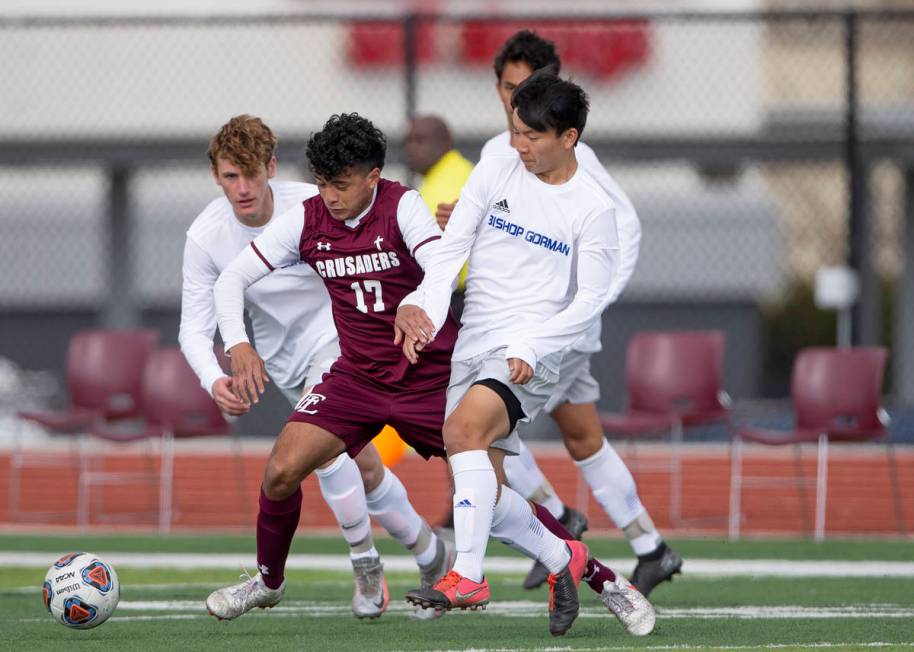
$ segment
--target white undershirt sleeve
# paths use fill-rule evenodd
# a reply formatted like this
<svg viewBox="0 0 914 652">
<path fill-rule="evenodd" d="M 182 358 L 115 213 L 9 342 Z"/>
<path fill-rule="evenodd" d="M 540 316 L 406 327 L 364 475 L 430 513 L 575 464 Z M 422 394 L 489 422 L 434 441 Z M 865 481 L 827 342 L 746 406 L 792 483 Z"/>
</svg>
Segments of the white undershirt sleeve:
<svg viewBox="0 0 914 652">
<path fill-rule="evenodd" d="M 427 266 L 431 252 L 435 249 L 429 245 L 438 241 L 442 237 L 442 232 L 418 192 L 413 189 L 403 194 L 399 202 L 397 212 L 398 227 L 410 252 L 424 271 Z"/>
<path fill-rule="evenodd" d="M 639 219 L 633 205 L 627 195 L 607 171 L 591 148 L 584 143 L 579 143 L 576 149 L 576 156 L 579 162 L 616 203 L 616 220 L 620 250 L 619 255 L 618 271 L 614 281 L 611 303 L 618 299 L 632 275 L 636 266 L 639 254 L 641 237 L 641 228 Z"/>
<path fill-rule="evenodd" d="M 300 262 L 299 244 L 304 226 L 304 210 L 302 206 L 296 206 L 271 220 L 266 229 L 225 268 L 214 285 L 214 299 L 216 316 L 226 351 L 242 342 L 249 342 L 244 323 L 244 293 L 249 286 L 275 269 Z"/>
<path fill-rule="evenodd" d="M 403 299 L 399 305 L 416 305 L 424 309 L 434 324 L 436 332 L 443 326 L 449 310 L 453 284 L 460 270 L 469 257 L 479 223 L 484 217 L 487 204 L 485 171 L 480 171 L 481 164 L 474 169 L 460 194 L 459 200 L 449 220 L 442 237 L 434 246 L 428 246 L 425 260 L 416 259 L 425 270 L 425 276 L 418 288 Z"/>
<path fill-rule="evenodd" d="M 569 305 L 535 328 L 516 333 L 505 354 L 506 358 L 521 358 L 535 370 L 537 361 L 549 354 L 570 347 L 583 335 L 611 301 L 614 289 L 614 275 L 618 272 L 619 248 L 614 221 L 614 211 L 610 210 L 596 216 L 586 224 L 578 240 L 577 251 L 577 290 Z"/>
<path fill-rule="evenodd" d="M 213 287 L 219 274 L 215 263 L 203 248 L 189 238 L 185 242 L 182 271 L 183 278 L 181 316 L 179 332 L 179 341 L 182 352 L 206 391 L 212 394 L 212 387 L 216 380 L 225 375 L 213 351 L 213 338 L 216 327 L 216 319 L 213 298 Z"/>
</svg>

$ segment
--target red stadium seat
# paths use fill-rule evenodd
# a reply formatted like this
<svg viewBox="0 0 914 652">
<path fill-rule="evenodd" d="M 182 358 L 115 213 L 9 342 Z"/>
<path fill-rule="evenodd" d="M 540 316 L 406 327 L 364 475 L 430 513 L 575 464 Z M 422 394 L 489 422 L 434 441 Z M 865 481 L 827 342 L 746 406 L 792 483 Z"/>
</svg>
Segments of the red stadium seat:
<svg viewBox="0 0 914 652">
<path fill-rule="evenodd" d="M 681 450 L 685 427 L 728 420 L 729 398 L 722 389 L 722 371 L 725 337 L 721 331 L 671 331 L 667 332 L 639 332 L 632 338 L 627 349 L 625 375 L 629 406 L 623 414 L 600 414 L 601 423 L 606 434 L 624 434 L 631 445 L 636 437 L 659 432 L 669 432 L 671 441 L 671 459 L 649 467 L 655 470 L 667 470 L 671 473 L 670 518 L 675 523 L 681 522 L 682 465 Z M 632 467 L 646 469 L 650 466 L 634 461 Z"/>
<path fill-rule="evenodd" d="M 651 33 L 649 22 L 634 20 L 613 20 L 591 21 L 562 20 L 531 23 L 520 21 L 508 22 L 466 21 L 461 28 L 461 60 L 465 65 L 490 67 L 496 54 L 508 38 L 518 31 L 524 29 L 535 29 L 538 34 L 555 42 L 564 66 L 590 74 L 603 80 L 612 80 L 627 70 L 637 68 L 648 61 L 651 51 Z"/>
<path fill-rule="evenodd" d="M 144 423 L 137 427 L 129 427 L 99 421 L 90 428 L 91 434 L 108 441 L 127 442 L 147 439 L 160 441 L 160 466 L 158 474 L 150 472 L 144 473 L 92 472 L 82 475 L 80 487 L 85 511 L 82 518 L 88 522 L 89 510 L 89 486 L 97 484 L 150 482 L 159 484 L 159 530 L 165 532 L 169 531 L 172 520 L 173 469 L 174 463 L 174 439 L 231 434 L 230 425 L 208 393 L 201 388 L 197 377 L 177 347 L 159 349 L 149 356 L 143 372 L 141 411 Z M 235 437 L 239 492 L 243 492 L 244 480 L 240 452 L 240 440 Z M 226 359 L 220 350 L 216 350 L 221 362 Z"/>
<path fill-rule="evenodd" d="M 78 332 L 70 341 L 67 354 L 66 377 L 70 405 L 65 410 L 47 411 L 23 411 L 16 413 L 19 420 L 35 422 L 54 434 L 74 435 L 70 441 L 82 451 L 78 435 L 85 433 L 92 423 L 99 420 L 112 421 L 135 418 L 139 415 L 142 375 L 146 359 L 158 344 L 159 334 L 153 330 L 87 330 Z M 21 446 L 21 433 L 17 432 L 10 460 L 9 507 L 11 518 L 20 517 L 21 469 L 28 467 L 76 467 L 84 463 L 83 456 L 72 451 L 69 456 L 64 456 L 26 451 Z"/>
<path fill-rule="evenodd" d="M 395 67 L 404 65 L 404 27 L 401 21 L 376 21 L 372 22 L 354 22 L 349 25 L 346 51 L 348 63 L 357 68 Z M 423 21 L 418 23 L 416 55 L 417 63 L 424 64 L 433 62 L 436 56 L 435 41 L 435 23 Z"/>
<path fill-rule="evenodd" d="M 741 522 L 741 498 L 743 487 L 767 487 L 789 485 L 803 488 L 812 484 L 816 487 L 815 538 L 822 541 L 825 536 L 825 515 L 827 492 L 828 442 L 863 442 L 888 437 L 888 416 L 880 406 L 883 377 L 887 354 L 885 348 L 808 348 L 801 351 L 794 363 L 791 382 L 791 398 L 795 414 L 795 427 L 787 432 L 748 427 L 738 428 L 734 435 L 731 472 L 730 538 L 738 539 Z M 742 445 L 744 441 L 773 446 L 812 443 L 817 444 L 817 476 L 815 481 L 804 479 L 801 465 L 796 465 L 797 477 L 793 479 L 778 477 L 744 476 L 742 468 Z M 906 531 L 893 444 L 886 439 L 886 451 L 890 472 L 899 531 Z M 805 493 L 801 492 L 805 514 Z"/>
</svg>

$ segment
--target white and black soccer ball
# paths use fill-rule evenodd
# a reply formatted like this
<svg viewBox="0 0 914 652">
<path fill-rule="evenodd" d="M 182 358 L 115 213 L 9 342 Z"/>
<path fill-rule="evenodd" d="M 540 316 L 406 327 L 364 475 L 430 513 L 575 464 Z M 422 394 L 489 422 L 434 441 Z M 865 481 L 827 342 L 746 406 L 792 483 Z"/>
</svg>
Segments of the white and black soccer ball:
<svg viewBox="0 0 914 652">
<path fill-rule="evenodd" d="M 47 572 L 43 586 L 44 604 L 54 620 L 68 627 L 82 629 L 93 628 L 105 622 L 114 611 L 119 601 L 120 587 L 115 569 L 97 556 L 90 553 L 75 552 L 66 554 L 55 562 Z"/>
</svg>

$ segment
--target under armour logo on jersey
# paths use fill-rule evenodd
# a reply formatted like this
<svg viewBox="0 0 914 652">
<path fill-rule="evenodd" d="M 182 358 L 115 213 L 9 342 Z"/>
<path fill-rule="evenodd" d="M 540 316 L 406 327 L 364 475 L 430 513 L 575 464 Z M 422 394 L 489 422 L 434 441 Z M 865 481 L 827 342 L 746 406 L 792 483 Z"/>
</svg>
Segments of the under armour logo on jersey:
<svg viewBox="0 0 914 652">
<path fill-rule="evenodd" d="M 380 236 L 378 236 L 374 241 L 374 243 L 378 251 L 381 251 L 381 243 L 383 242 L 384 238 Z"/>
<path fill-rule="evenodd" d="M 508 204 L 507 199 L 503 199 L 493 204 L 493 209 L 505 213 L 511 213 Z"/>
<path fill-rule="evenodd" d="M 302 397 L 296 405 L 295 407 L 295 411 L 307 414 L 316 414 L 318 409 L 309 409 L 311 408 L 327 398 L 323 395 L 312 392 Z"/>
<path fill-rule="evenodd" d="M 321 242 L 319 241 L 316 246 L 316 249 L 319 251 L 323 250 L 326 251 L 330 251 L 331 247 L 331 246 L 329 242 Z"/>
</svg>

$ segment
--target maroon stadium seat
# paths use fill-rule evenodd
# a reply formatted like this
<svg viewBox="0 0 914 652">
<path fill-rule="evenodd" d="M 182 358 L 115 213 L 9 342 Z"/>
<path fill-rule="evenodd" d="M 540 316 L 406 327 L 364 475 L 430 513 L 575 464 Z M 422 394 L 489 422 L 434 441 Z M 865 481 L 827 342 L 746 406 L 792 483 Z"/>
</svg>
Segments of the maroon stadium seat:
<svg viewBox="0 0 914 652">
<path fill-rule="evenodd" d="M 127 442 L 147 439 L 160 441 L 160 473 L 129 473 L 107 472 L 90 473 L 81 479 L 81 492 L 86 498 L 84 519 L 88 520 L 88 487 L 96 484 L 150 482 L 159 484 L 159 526 L 161 531 L 167 531 L 171 526 L 174 453 L 174 439 L 231 434 L 230 425 L 213 400 L 200 385 L 197 377 L 178 348 L 170 347 L 157 350 L 148 357 L 143 374 L 141 401 L 142 424 L 131 427 L 99 421 L 89 428 L 92 434 L 108 441 Z M 235 437 L 239 490 L 243 490 L 244 482 L 239 445 L 241 440 Z M 216 351 L 224 365 L 225 357 L 221 350 Z"/>
<path fill-rule="evenodd" d="M 795 414 L 795 427 L 787 432 L 748 427 L 737 428 L 735 433 L 731 471 L 730 538 L 738 539 L 741 522 L 741 499 L 743 487 L 798 486 L 802 488 L 813 484 L 816 488 L 815 538 L 823 541 L 825 534 L 825 514 L 827 491 L 828 442 L 861 442 L 885 438 L 898 527 L 902 532 L 906 531 L 894 454 L 894 446 L 887 439 L 888 416 L 880 406 L 883 377 L 887 354 L 885 348 L 813 348 L 802 349 L 794 363 L 791 382 L 791 399 Z M 801 464 L 796 465 L 797 478 L 745 476 L 742 471 L 742 444 L 745 440 L 771 446 L 810 443 L 817 444 L 817 478 L 813 481 L 803 477 Z M 801 491 L 804 514 L 808 513 L 805 503 L 805 491 Z"/>
<path fill-rule="evenodd" d="M 84 330 L 74 335 L 69 343 L 66 368 L 66 381 L 70 405 L 64 410 L 21 411 L 16 414 L 20 420 L 37 423 L 54 434 L 74 435 L 70 441 L 77 447 L 81 440 L 75 436 L 86 432 L 89 426 L 97 420 L 111 421 L 135 418 L 139 415 L 142 375 L 146 359 L 158 344 L 159 335 L 155 330 L 142 329 L 138 330 Z M 72 451 L 70 455 L 57 455 L 23 450 L 20 445 L 21 438 L 17 432 L 13 452 L 10 458 L 9 505 L 11 519 L 20 517 L 21 469 L 28 467 L 75 467 L 83 463 L 82 456 Z"/>
</svg>

